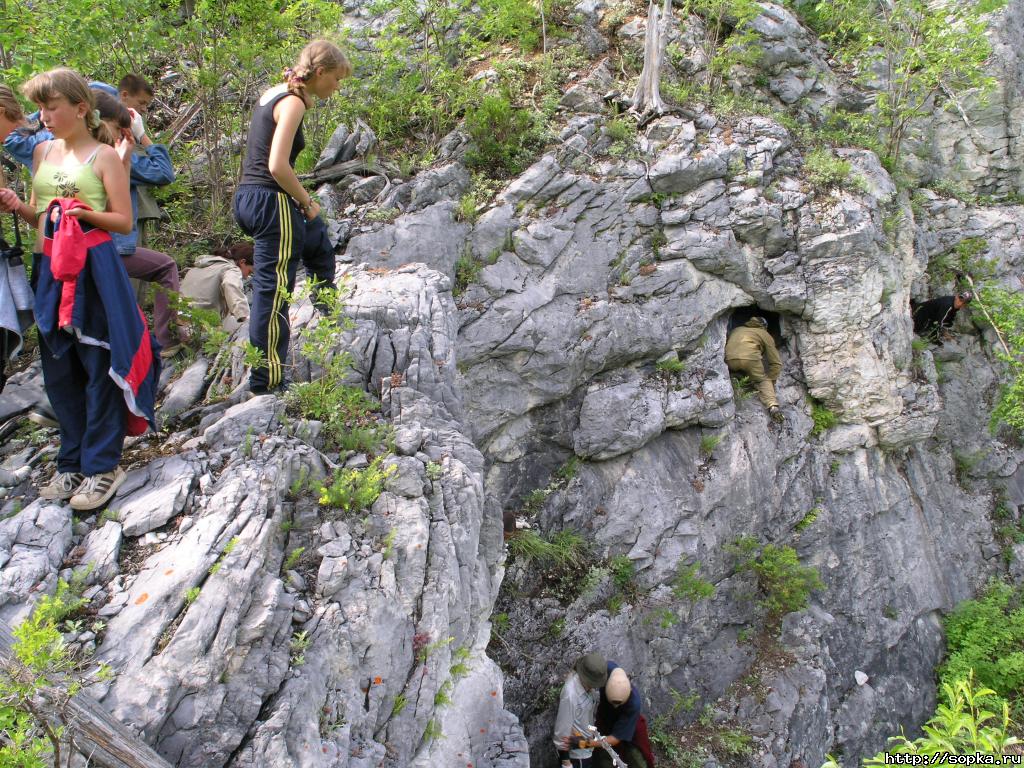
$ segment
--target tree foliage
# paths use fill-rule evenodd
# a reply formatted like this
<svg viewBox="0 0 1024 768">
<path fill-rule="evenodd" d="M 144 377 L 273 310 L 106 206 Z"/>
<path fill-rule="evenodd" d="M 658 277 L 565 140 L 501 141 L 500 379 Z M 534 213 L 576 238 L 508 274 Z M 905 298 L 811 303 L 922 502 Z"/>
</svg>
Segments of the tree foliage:
<svg viewBox="0 0 1024 768">
<path fill-rule="evenodd" d="M 999 345 L 995 346 L 995 354 L 1006 366 L 999 398 L 991 415 L 990 428 L 994 431 L 1002 423 L 1018 431 L 1024 431 L 1024 296 L 1018 291 L 1012 291 L 993 283 L 987 283 L 978 289 L 978 305 L 984 308 L 1005 346 Z"/>
<path fill-rule="evenodd" d="M 875 105 L 881 119 L 886 139 L 885 155 L 897 164 L 908 127 L 914 119 L 930 113 L 937 98 L 942 97 L 958 105 L 961 98 L 972 89 L 987 90 L 995 84 L 994 78 L 985 74 L 984 66 L 991 55 L 991 47 L 986 36 L 987 13 L 1000 6 L 999 2 L 972 3 L 920 0 L 822 0 L 814 6 L 814 16 L 824 37 L 838 52 L 841 58 L 856 66 L 861 83 L 878 88 Z"/>
<path fill-rule="evenodd" d="M 60 630 L 60 623 L 88 602 L 79 596 L 84 583 L 83 579 L 73 579 L 71 583 L 59 581 L 55 594 L 41 596 L 30 616 L 14 629 L 12 648 L 16 662 L 0 664 L 0 768 L 59 768 L 70 763 L 75 741 L 65 725 L 67 718 L 64 711 L 67 700 L 81 690 L 84 681 L 106 679 L 110 673 L 109 667 L 101 666 L 87 673 L 88 659 L 77 656 L 70 651 Z M 42 705 L 44 690 L 47 696 L 46 706 Z M 62 754 L 68 761 L 62 762 Z"/>
<path fill-rule="evenodd" d="M 702 18 L 704 22 L 704 34 L 700 42 L 705 59 L 708 63 L 702 88 L 706 96 L 714 95 L 720 89 L 725 79 L 735 66 L 754 66 L 761 58 L 761 49 L 752 44 L 759 38 L 751 23 L 765 10 L 754 0 L 688 0 L 683 14 L 692 13 Z"/>
<path fill-rule="evenodd" d="M 736 558 L 738 572 L 752 572 L 756 578 L 760 597 L 759 606 L 766 611 L 769 624 L 777 624 L 785 614 L 805 609 L 812 592 L 824 589 L 819 573 L 814 567 L 802 565 L 793 547 L 759 543 L 753 536 L 745 536 L 726 546 L 726 551 Z"/>
<path fill-rule="evenodd" d="M 115 83 L 129 70 L 153 78 L 168 68 L 177 75 L 159 96 L 176 98 L 199 109 L 190 139 L 179 148 L 178 164 L 188 164 L 192 171 L 190 201 L 204 201 L 202 219 L 215 232 L 225 233 L 230 230 L 230 196 L 238 171 L 241 147 L 253 103 L 260 88 L 273 81 L 304 44 L 316 36 L 330 36 L 340 22 L 340 6 L 328 0 L 276 0 L 256 4 L 241 0 L 188 0 L 182 4 L 150 0 L 133 0 L 131 4 L 102 0 L 9 0 L 0 4 L 0 25 L 5 31 L 0 54 L 0 79 L 15 86 L 37 73 L 60 65 L 74 68 L 88 78 Z"/>
<path fill-rule="evenodd" d="M 939 671 L 940 681 L 951 684 L 972 674 L 980 685 L 993 689 L 994 694 L 1004 700 L 1012 701 L 1024 697 L 1024 606 L 1021 602 L 1021 591 L 1001 582 L 993 582 L 979 598 L 962 603 L 945 620 L 948 656 Z"/>
</svg>

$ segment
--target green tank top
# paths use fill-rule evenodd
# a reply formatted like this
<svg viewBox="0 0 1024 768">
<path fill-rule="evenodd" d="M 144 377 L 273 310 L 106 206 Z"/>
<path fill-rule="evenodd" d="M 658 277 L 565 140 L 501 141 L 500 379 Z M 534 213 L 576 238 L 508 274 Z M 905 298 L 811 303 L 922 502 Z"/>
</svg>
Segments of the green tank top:
<svg viewBox="0 0 1024 768">
<path fill-rule="evenodd" d="M 102 181 L 91 167 L 100 148 L 97 148 L 84 163 L 79 163 L 70 153 L 66 154 L 62 165 L 58 166 L 45 160 L 53 145 L 51 141 L 47 146 L 32 180 L 32 187 L 35 194 L 37 214 L 45 211 L 51 201 L 57 198 L 76 198 L 97 211 L 104 211 L 107 206 L 107 194 Z"/>
</svg>

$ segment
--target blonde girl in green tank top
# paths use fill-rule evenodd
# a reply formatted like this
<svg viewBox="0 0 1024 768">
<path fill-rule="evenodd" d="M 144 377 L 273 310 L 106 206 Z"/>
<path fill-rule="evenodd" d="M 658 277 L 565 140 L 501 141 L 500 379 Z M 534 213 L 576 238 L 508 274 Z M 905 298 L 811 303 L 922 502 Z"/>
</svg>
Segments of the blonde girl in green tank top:
<svg viewBox="0 0 1024 768">
<path fill-rule="evenodd" d="M 38 226 L 42 243 L 43 216 L 39 215 L 55 197 L 76 197 L 95 209 L 74 209 L 65 213 L 99 229 L 128 234 L 134 225 L 129 190 L 130 141 L 122 136 L 118 151 L 108 128 L 99 120 L 93 95 L 82 76 L 70 69 L 57 69 L 34 77 L 21 88 L 26 96 L 40 107 L 42 122 L 55 138 L 36 147 L 33 156 L 33 190 L 30 202 L 12 206 L 22 218 Z M 60 437 L 56 474 L 38 491 L 41 498 L 53 501 L 68 501 L 74 510 L 90 510 L 105 505 L 123 481 L 126 473 L 119 467 L 125 432 L 122 391 L 111 375 L 110 350 L 95 339 L 76 338 L 59 358 L 50 348 L 43 334 L 38 336 L 44 383 L 49 401 L 59 420 Z M 106 275 L 93 272 L 91 280 L 102 281 Z M 0 199 L 0 208 L 7 204 L 9 196 Z"/>
<path fill-rule="evenodd" d="M 35 76 L 22 87 L 23 93 L 40 108 L 42 124 L 53 134 L 54 140 L 37 145 L 33 155 L 33 189 L 29 204 L 18 201 L 16 205 L 6 197 L 0 199 L 0 207 L 16 211 L 20 217 L 42 229 L 41 215 L 53 198 L 76 197 L 95 210 L 75 209 L 68 213 L 93 226 L 112 232 L 127 234 L 132 230 L 132 213 L 129 189 L 130 138 L 120 137 L 116 149 L 114 138 L 96 113 L 94 96 L 83 77 L 72 69 L 60 68 Z"/>
</svg>

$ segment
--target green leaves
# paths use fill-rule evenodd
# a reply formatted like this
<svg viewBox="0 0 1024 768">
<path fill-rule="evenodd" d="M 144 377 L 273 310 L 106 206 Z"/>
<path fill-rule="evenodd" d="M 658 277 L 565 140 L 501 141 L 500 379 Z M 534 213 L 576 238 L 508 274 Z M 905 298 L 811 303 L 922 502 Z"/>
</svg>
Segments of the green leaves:
<svg viewBox="0 0 1024 768">
<path fill-rule="evenodd" d="M 985 14 L 996 7 L 995 1 L 983 4 L 942 2 L 934 3 L 927 0 L 823 0 L 814 6 L 812 16 L 815 26 L 840 57 L 857 69 L 861 82 L 878 88 L 875 106 L 881 117 L 887 138 L 886 155 L 898 162 L 904 136 L 911 120 L 929 114 L 937 97 L 955 102 L 971 89 L 990 90 L 996 81 L 984 73 L 984 67 L 992 51 L 986 35 L 987 21 Z"/>
<path fill-rule="evenodd" d="M 1019 590 L 1001 582 L 993 581 L 979 598 L 962 603 L 944 620 L 947 637 L 948 657 L 939 671 L 940 680 L 950 684 L 973 674 L 979 684 L 989 687 L 1000 700 L 1024 697 L 1024 611 Z"/>
<path fill-rule="evenodd" d="M 1009 734 L 1011 722 L 1007 705 L 998 698 L 993 690 L 976 683 L 970 673 L 966 677 L 942 684 L 942 703 L 938 706 L 935 714 L 922 729 L 925 735 L 912 741 L 902 734 L 890 738 L 890 749 L 864 761 L 863 766 L 870 767 L 888 765 L 887 754 L 911 754 L 938 758 L 945 755 L 968 755 L 972 754 L 1001 755 L 1008 752 L 1008 748 L 1018 743 L 1017 739 Z"/>
<path fill-rule="evenodd" d="M 80 570 L 80 576 L 69 583 L 60 579 L 54 596 L 44 595 L 38 601 L 31 615 L 13 630 L 14 641 L 12 649 L 17 660 L 22 666 L 7 664 L 0 666 L 0 765 L 4 768 L 42 768 L 53 764 L 63 735 L 62 719 L 64 715 L 60 701 L 49 695 L 49 706 L 44 709 L 39 706 L 40 695 L 44 688 L 62 684 L 70 697 L 83 687 L 79 674 L 84 671 L 84 662 L 69 651 L 59 628 L 60 623 L 88 602 L 81 597 L 86 570 Z M 102 666 L 91 675 L 93 680 L 99 679 L 108 669 Z"/>
<path fill-rule="evenodd" d="M 995 327 L 1006 346 L 1005 350 L 1000 346 L 995 347 L 996 355 L 1005 365 L 999 399 L 990 417 L 990 430 L 995 431 L 1002 423 L 1018 431 L 1024 431 L 1024 296 L 1018 291 L 1011 291 L 992 283 L 979 287 L 976 303 L 987 312 L 991 324 Z"/>
<path fill-rule="evenodd" d="M 323 435 L 332 447 L 345 451 L 376 452 L 389 435 L 389 429 L 378 421 L 375 413 L 378 402 L 362 388 L 352 384 L 353 358 L 344 348 L 344 333 L 353 327 L 353 323 L 344 313 L 344 289 L 331 290 L 314 287 L 298 291 L 292 300 L 303 298 L 312 293 L 313 300 L 320 310 L 317 319 L 299 331 L 297 341 L 300 357 L 311 364 L 312 374 L 310 381 L 293 383 L 285 395 L 286 405 L 293 414 L 323 422 Z"/>
<path fill-rule="evenodd" d="M 760 597 L 759 606 L 766 611 L 769 623 L 777 623 L 785 614 L 804 609 L 807 605 L 811 592 L 825 588 L 816 568 L 801 565 L 795 549 L 787 546 L 779 547 L 773 544 L 761 544 L 751 536 L 744 536 L 734 543 L 726 546 L 725 550 L 737 558 L 737 572 L 750 572 L 756 575 Z"/>
<path fill-rule="evenodd" d="M 510 176 L 520 172 L 531 157 L 533 151 L 541 142 L 542 133 L 535 114 L 526 109 L 514 107 L 505 95 L 486 95 L 478 106 L 470 108 L 466 113 L 465 126 L 475 145 L 466 153 L 466 162 L 469 167 L 486 171 L 495 175 Z"/>
<path fill-rule="evenodd" d="M 380 495 L 388 477 L 396 470 L 396 465 L 392 464 L 385 467 L 383 463 L 383 457 L 377 457 L 364 469 L 348 469 L 340 468 L 336 470 L 330 483 L 321 485 L 319 501 L 320 505 L 338 508 L 345 512 L 357 512 L 370 507 Z"/>
</svg>

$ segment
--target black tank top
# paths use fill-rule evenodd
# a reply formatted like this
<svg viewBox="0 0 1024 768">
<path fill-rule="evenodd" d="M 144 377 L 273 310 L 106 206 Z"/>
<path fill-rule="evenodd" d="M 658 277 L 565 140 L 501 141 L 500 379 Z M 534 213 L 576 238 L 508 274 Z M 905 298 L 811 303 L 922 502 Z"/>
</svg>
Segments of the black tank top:
<svg viewBox="0 0 1024 768">
<path fill-rule="evenodd" d="M 243 160 L 239 185 L 255 185 L 281 190 L 280 186 L 270 172 L 268 167 L 270 147 L 276 126 L 273 115 L 275 106 L 284 98 L 293 94 L 286 90 L 272 97 L 266 104 L 258 104 L 254 110 L 248 133 L 245 156 Z M 301 119 L 292 145 L 288 164 L 294 168 L 296 158 L 305 146 Z"/>
</svg>

